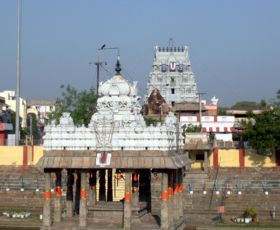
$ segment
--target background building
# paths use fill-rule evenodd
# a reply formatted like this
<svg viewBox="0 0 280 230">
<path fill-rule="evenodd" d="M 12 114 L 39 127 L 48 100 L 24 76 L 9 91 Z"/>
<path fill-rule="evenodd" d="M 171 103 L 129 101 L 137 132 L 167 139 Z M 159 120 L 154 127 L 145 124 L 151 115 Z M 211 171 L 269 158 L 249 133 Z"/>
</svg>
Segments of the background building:
<svg viewBox="0 0 280 230">
<path fill-rule="evenodd" d="M 16 100 L 15 91 L 4 91 L 0 92 L 0 97 L 4 98 L 5 100 L 5 104 L 7 105 L 8 109 L 14 112 L 16 112 Z M 21 122 L 21 127 L 26 127 L 26 101 L 22 98 L 20 98 L 20 107 L 19 114 Z"/>
<path fill-rule="evenodd" d="M 45 125 L 48 120 L 48 114 L 55 111 L 55 106 L 56 100 L 43 100 L 34 99 L 30 100 L 27 100 L 27 114 L 31 114 L 31 113 L 35 114 L 38 120 L 38 121 L 41 125 Z"/>
</svg>

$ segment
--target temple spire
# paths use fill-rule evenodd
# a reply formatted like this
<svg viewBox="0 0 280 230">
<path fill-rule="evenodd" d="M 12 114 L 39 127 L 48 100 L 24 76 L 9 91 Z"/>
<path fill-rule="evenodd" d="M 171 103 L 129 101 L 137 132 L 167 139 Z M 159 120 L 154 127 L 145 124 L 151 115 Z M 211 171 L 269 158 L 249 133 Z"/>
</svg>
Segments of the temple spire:
<svg viewBox="0 0 280 230">
<path fill-rule="evenodd" d="M 116 75 L 122 75 L 119 73 L 121 72 L 121 68 L 120 65 L 121 67 L 120 62 L 120 56 L 118 55 L 116 66 L 115 71 L 116 71 Z"/>
</svg>

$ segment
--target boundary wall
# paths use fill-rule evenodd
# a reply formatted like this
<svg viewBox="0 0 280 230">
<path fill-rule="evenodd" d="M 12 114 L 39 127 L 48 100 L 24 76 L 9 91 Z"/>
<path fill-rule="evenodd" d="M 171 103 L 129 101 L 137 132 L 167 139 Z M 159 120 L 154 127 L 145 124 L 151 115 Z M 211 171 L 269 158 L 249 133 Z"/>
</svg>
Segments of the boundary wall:
<svg viewBox="0 0 280 230">
<path fill-rule="evenodd" d="M 25 166 L 32 165 L 36 164 L 43 155 L 43 147 L 41 146 L 37 146 L 31 145 L 33 146 L 27 145 L 23 145 L 25 146 L 0 146 L 0 165 L 4 165 Z"/>
<path fill-rule="evenodd" d="M 280 159 L 276 160 L 278 155 L 274 153 L 270 156 L 264 156 L 257 154 L 255 150 L 242 148 L 238 149 L 224 149 L 214 148 L 208 156 L 208 162 L 209 166 L 213 168 L 224 167 L 231 167 L 242 168 L 247 167 L 251 168 L 252 167 L 280 167 L 279 161 Z M 192 164 L 192 168 L 195 169 L 202 168 L 204 160 L 195 160 L 195 155 L 195 154 L 191 154 L 191 159 L 196 161 Z"/>
</svg>

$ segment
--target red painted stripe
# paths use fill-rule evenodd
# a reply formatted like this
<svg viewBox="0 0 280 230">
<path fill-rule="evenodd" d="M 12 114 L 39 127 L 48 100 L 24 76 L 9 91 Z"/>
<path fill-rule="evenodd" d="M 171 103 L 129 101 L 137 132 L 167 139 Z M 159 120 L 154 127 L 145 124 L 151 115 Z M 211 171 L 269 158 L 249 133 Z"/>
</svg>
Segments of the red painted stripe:
<svg viewBox="0 0 280 230">
<path fill-rule="evenodd" d="M 209 129 L 209 132 L 213 132 L 213 128 L 211 126 Z"/>
<path fill-rule="evenodd" d="M 240 148 L 239 151 L 239 164 L 240 168 L 243 168 L 245 165 L 245 149 L 244 148 Z"/>
<path fill-rule="evenodd" d="M 218 148 L 214 148 L 213 151 L 213 166 L 214 168 L 218 168 Z"/>
<path fill-rule="evenodd" d="M 34 160 L 34 145 L 32 145 L 32 163 Z"/>
<path fill-rule="evenodd" d="M 220 131 L 219 127 L 216 127 L 216 132 L 220 132 Z"/>
<path fill-rule="evenodd" d="M 204 126 L 202 129 L 202 132 L 205 132 L 203 133 L 207 132 L 206 128 Z"/>
<path fill-rule="evenodd" d="M 1 147 L 3 145 L 5 145 L 5 133 L 4 132 L 0 132 L 0 143 Z"/>
<path fill-rule="evenodd" d="M 197 116 L 197 122 L 200 122 L 200 116 Z"/>
<path fill-rule="evenodd" d="M 214 118 L 214 122 L 217 122 L 217 115 L 215 115 Z"/>
<path fill-rule="evenodd" d="M 228 132 L 228 128 L 226 127 L 224 127 L 224 132 Z"/>
<path fill-rule="evenodd" d="M 26 145 L 24 146 L 23 147 L 23 166 L 27 166 L 28 164 L 28 146 Z"/>
</svg>

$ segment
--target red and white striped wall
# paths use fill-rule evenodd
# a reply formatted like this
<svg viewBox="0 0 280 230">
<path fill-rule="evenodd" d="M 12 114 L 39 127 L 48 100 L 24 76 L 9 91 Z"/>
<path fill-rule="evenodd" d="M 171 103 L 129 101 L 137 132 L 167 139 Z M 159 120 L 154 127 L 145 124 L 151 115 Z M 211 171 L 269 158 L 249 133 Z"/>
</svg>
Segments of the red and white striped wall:
<svg viewBox="0 0 280 230">
<path fill-rule="evenodd" d="M 237 131 L 234 127 L 235 117 L 233 116 L 202 116 L 201 119 L 202 128 L 202 132 L 206 132 L 223 133 L 232 133 Z M 185 125 L 191 125 L 196 126 L 200 125 L 200 117 L 198 116 L 181 116 L 180 118 L 180 122 L 181 126 Z"/>
</svg>

